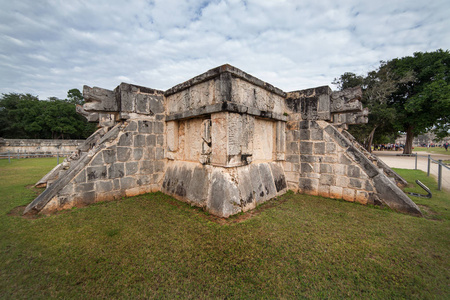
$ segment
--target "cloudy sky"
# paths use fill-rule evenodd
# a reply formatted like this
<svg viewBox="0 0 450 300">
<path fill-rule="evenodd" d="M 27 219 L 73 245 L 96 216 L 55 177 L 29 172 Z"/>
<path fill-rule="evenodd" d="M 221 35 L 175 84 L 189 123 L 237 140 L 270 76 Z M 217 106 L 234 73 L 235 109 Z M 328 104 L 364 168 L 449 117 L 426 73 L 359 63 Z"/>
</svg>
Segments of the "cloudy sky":
<svg viewBox="0 0 450 300">
<path fill-rule="evenodd" d="M 411 55 L 416 51 L 450 50 L 450 1 L 446 0 L 376 0 L 364 1 L 342 0 L 302 0 L 242 0 L 180 1 L 164 0 L 140 1 L 90 0 L 84 1 L 0 0 L 0 93 L 30 93 L 42 99 L 52 96 L 65 98 L 68 90 L 86 85 L 112 89 L 122 82 L 131 83 L 164 90 L 217 66 L 227 63 L 287 91 L 331 84 L 334 78 L 346 72 L 363 74 L 376 68 L 380 61 Z"/>
</svg>

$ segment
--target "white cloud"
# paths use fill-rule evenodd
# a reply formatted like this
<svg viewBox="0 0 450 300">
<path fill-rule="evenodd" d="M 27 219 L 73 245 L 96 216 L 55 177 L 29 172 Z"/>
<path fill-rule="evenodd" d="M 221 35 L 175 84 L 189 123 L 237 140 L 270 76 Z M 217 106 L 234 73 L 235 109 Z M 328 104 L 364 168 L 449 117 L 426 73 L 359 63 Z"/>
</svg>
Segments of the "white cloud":
<svg viewBox="0 0 450 300">
<path fill-rule="evenodd" d="M 379 61 L 410 55 L 417 51 L 431 51 L 450 48 L 450 24 L 447 20 L 450 10 L 449 1 L 353 1 L 349 0 L 337 1 L 252 0 L 174 1 L 165 0 L 145 1 L 13 1 L 2 0 L 0 15 L 0 93 L 16 92 L 37 94 L 42 98 L 53 96 L 64 98 L 68 89 L 81 88 L 84 84 L 112 89 L 123 81 L 164 90 L 221 64 L 229 63 L 286 91 L 330 84 L 332 80 L 345 72 L 363 73 L 378 67 Z"/>
</svg>

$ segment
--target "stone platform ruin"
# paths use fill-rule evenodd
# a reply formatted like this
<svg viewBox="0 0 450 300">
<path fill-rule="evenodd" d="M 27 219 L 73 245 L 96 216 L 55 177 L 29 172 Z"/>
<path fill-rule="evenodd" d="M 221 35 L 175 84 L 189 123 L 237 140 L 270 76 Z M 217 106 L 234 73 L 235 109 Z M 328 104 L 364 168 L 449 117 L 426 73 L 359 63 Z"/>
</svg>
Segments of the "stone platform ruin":
<svg viewBox="0 0 450 300">
<path fill-rule="evenodd" d="M 396 211 L 421 216 L 420 210 L 397 186 L 405 183 L 402 178 L 363 149 L 346 130 L 346 124 L 367 123 L 368 111 L 362 108 L 360 100 L 361 92 L 359 88 L 336 92 L 326 86 L 287 93 L 230 65 L 222 65 L 165 91 L 122 83 L 113 90 L 85 86 L 83 92 L 86 104 L 76 109 L 90 121 L 99 123 L 99 129 L 67 159 L 43 178 L 38 184 L 47 186 L 46 190 L 27 207 L 24 214 L 47 213 L 78 206 L 151 192 L 161 191 L 178 199 L 203 208 L 214 215 L 225 217 L 250 209 L 290 189 L 296 192 L 368 204 L 386 205 Z"/>
</svg>

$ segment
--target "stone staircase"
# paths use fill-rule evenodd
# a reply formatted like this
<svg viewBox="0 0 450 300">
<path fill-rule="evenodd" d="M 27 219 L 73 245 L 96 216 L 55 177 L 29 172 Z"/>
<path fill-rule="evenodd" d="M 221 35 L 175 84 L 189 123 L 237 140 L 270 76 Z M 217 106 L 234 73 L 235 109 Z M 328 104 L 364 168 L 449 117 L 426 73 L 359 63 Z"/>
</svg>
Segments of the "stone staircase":
<svg viewBox="0 0 450 300">
<path fill-rule="evenodd" d="M 95 146 L 99 145 L 99 142 L 102 138 L 108 131 L 108 127 L 102 127 L 95 132 L 88 138 L 86 139 L 84 143 L 77 147 L 76 151 L 75 151 L 61 163 L 56 166 L 36 183 L 35 187 L 41 188 L 44 187 L 48 188 L 56 181 L 61 178 L 71 170 L 79 161 L 80 157 L 88 155 L 88 152 L 92 150 Z"/>
<path fill-rule="evenodd" d="M 351 141 L 352 145 L 360 151 L 374 164 L 389 178 L 394 182 L 395 182 L 397 186 L 402 187 L 406 186 L 408 182 L 404 179 L 394 171 L 391 168 L 375 155 L 367 151 L 349 132 L 345 130 L 342 130 L 342 134 L 350 141 Z"/>
</svg>

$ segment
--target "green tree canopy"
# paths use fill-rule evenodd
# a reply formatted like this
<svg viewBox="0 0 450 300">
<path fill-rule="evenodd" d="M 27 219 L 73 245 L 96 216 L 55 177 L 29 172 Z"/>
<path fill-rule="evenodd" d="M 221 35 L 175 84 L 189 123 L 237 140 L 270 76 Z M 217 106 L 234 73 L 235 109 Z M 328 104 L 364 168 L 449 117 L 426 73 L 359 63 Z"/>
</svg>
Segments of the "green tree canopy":
<svg viewBox="0 0 450 300">
<path fill-rule="evenodd" d="M 87 138 L 95 129 L 95 124 L 88 123 L 85 118 L 77 114 L 75 108 L 75 103 L 82 104 L 83 100 L 80 90 L 73 89 L 68 92 L 68 100 L 62 100 L 52 96 L 47 100 L 39 100 L 38 97 L 27 94 L 19 94 L 15 93 L 3 94 L 0 98 L 0 136 L 6 138 L 38 138 L 45 139 L 68 138 L 76 139 Z"/>
<path fill-rule="evenodd" d="M 412 143 L 414 136 L 429 130 L 434 130 L 441 137 L 445 137 L 448 133 L 450 121 L 450 55 L 449 51 L 438 50 L 434 52 L 416 53 L 412 56 L 405 57 L 398 59 L 394 59 L 388 63 L 396 73 L 401 76 L 408 73 L 414 73 L 414 79 L 398 84 L 396 91 L 391 95 L 390 104 L 396 110 L 397 118 L 395 125 L 396 129 L 407 133 L 407 139 L 405 153 L 411 153 L 412 149 Z"/>
<path fill-rule="evenodd" d="M 362 101 L 364 106 L 370 108 L 369 123 L 364 125 L 350 126 L 349 130 L 360 142 L 364 143 L 369 151 L 373 140 L 383 141 L 389 138 L 393 139 L 401 132 L 407 132 L 407 140 L 404 153 L 412 153 L 412 143 L 414 136 L 429 130 L 434 130 L 440 138 L 449 135 L 450 123 L 450 52 L 441 50 L 427 53 L 416 53 L 411 57 L 397 58 L 387 62 L 381 62 L 380 67 L 376 70 L 370 72 L 364 77 L 347 71 L 332 83 L 337 84 L 339 89 L 343 89 L 360 85 L 363 91 Z"/>
</svg>

